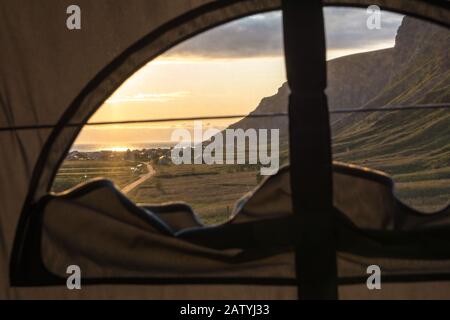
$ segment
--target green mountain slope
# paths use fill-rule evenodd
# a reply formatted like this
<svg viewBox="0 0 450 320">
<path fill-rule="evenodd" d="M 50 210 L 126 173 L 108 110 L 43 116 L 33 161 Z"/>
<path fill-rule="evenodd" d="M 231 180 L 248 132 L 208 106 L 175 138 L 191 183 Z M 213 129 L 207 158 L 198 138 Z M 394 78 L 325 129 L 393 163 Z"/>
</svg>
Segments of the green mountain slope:
<svg viewBox="0 0 450 320">
<path fill-rule="evenodd" d="M 427 211 L 433 211 L 445 206 L 450 198 L 450 109 L 430 109 L 426 110 L 376 112 L 332 115 L 331 119 L 333 138 L 333 147 L 334 159 L 341 161 L 354 163 L 381 170 L 393 176 L 399 197 L 409 204 Z M 409 17 L 405 17 L 398 31 L 394 48 L 342 57 L 328 62 L 328 85 L 327 92 L 330 110 L 383 107 L 419 104 L 450 103 L 450 33 L 444 28 Z M 283 147 L 287 145 L 287 118 L 245 118 L 231 126 L 234 128 L 280 128 Z M 263 99 L 253 114 L 272 112 L 286 112 L 289 88 L 284 84 L 275 95 Z"/>
<path fill-rule="evenodd" d="M 431 109 L 429 110 L 378 112 L 365 114 L 354 114 L 335 121 L 332 126 L 334 139 L 333 153 L 335 159 L 359 164 L 384 171 L 392 175 L 397 183 L 397 194 L 408 203 L 423 210 L 430 211 L 436 210 L 446 205 L 450 196 L 450 109 Z M 450 61 L 448 55 L 450 44 L 450 33 L 442 28 L 410 18 L 405 18 L 398 31 L 395 48 L 392 52 L 389 79 L 379 92 L 365 103 L 361 108 L 370 108 L 384 106 L 386 110 L 391 106 L 441 103 L 450 102 Z"/>
</svg>

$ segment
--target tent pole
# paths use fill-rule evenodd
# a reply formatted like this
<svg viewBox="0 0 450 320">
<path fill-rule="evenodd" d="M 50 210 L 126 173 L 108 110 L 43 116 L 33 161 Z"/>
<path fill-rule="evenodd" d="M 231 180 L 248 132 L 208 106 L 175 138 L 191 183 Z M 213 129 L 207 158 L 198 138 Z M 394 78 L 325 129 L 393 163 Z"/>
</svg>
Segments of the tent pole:
<svg viewBox="0 0 450 320">
<path fill-rule="evenodd" d="M 289 99 L 290 167 L 291 184 L 294 213 L 297 217 L 296 269 L 298 284 L 298 294 L 300 299 L 337 299 L 337 274 L 334 219 L 332 197 L 332 166 L 330 130 L 327 100 L 324 91 L 326 87 L 326 50 L 322 2 L 318 0 L 310 1 L 282 0 L 285 55 L 287 77 L 291 92 Z"/>
</svg>

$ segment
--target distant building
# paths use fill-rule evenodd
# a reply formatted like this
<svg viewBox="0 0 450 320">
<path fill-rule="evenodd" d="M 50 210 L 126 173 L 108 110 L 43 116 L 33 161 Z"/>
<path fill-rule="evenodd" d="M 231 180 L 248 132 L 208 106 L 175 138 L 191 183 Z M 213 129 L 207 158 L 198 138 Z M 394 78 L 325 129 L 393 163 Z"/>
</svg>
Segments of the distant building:
<svg viewBox="0 0 450 320">
<path fill-rule="evenodd" d="M 164 156 L 164 155 L 158 158 L 157 164 L 160 165 L 169 165 L 171 162 L 170 158 L 168 156 Z"/>
<path fill-rule="evenodd" d="M 128 149 L 125 154 L 124 159 L 124 160 L 135 161 L 136 159 L 136 154 L 135 152 L 130 150 L 131 149 Z"/>
</svg>

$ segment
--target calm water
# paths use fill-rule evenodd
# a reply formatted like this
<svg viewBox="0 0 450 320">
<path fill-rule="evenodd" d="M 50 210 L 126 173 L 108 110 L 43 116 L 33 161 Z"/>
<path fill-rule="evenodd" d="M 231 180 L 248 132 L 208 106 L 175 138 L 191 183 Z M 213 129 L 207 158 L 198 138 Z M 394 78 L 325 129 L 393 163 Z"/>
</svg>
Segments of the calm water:
<svg viewBox="0 0 450 320">
<path fill-rule="evenodd" d="M 90 152 L 105 150 L 121 151 L 125 151 L 128 149 L 132 150 L 139 149 L 169 148 L 175 144 L 172 142 L 155 142 L 151 143 L 128 143 L 94 144 L 76 144 L 72 146 L 71 151 Z"/>
</svg>

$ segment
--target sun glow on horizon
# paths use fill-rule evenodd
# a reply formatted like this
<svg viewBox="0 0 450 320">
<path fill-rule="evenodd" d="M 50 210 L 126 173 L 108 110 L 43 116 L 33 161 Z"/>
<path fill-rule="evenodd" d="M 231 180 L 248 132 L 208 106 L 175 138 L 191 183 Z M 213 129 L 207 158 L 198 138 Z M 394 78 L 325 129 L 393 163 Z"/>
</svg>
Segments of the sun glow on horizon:
<svg viewBox="0 0 450 320">
<path fill-rule="evenodd" d="M 178 58 L 174 64 L 171 58 L 167 60 L 162 56 L 149 63 L 138 71 L 118 88 L 111 97 L 106 100 L 89 121 L 94 122 L 134 120 L 159 120 L 163 119 L 237 115 L 244 115 L 254 110 L 258 105 L 262 97 L 274 95 L 282 84 L 286 81 L 284 60 L 281 55 L 277 57 L 239 58 L 227 59 L 198 59 L 194 61 L 190 58 L 183 60 Z M 170 133 L 175 128 L 191 126 L 189 121 L 166 121 L 161 122 L 107 126 L 86 126 L 77 139 L 76 144 L 113 142 L 120 143 L 127 141 L 137 142 L 170 141 Z M 230 119 L 208 120 L 211 127 L 224 128 L 240 119 L 231 117 Z"/>
<path fill-rule="evenodd" d="M 116 147 L 112 147 L 105 150 L 109 150 L 115 152 L 124 152 L 128 150 L 129 148 L 130 147 L 120 146 L 114 146 Z"/>
</svg>

